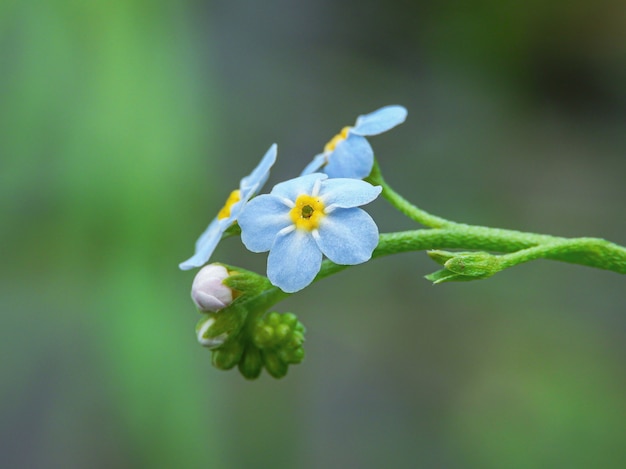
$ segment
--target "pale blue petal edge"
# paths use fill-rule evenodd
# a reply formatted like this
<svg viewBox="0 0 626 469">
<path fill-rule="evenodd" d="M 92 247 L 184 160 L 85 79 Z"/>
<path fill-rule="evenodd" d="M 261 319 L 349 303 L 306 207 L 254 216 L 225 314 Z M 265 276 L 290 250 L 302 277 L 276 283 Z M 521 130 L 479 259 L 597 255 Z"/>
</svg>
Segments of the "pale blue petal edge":
<svg viewBox="0 0 626 469">
<path fill-rule="evenodd" d="M 322 259 L 322 254 L 317 246 L 310 233 L 302 230 L 295 230 L 277 237 L 269 253 L 267 264 L 267 274 L 271 283 L 287 293 L 291 293 L 301 290 L 310 284 L 320 270 Z"/>
<path fill-rule="evenodd" d="M 244 198 L 244 195 L 249 195 L 248 192 L 255 192 L 261 189 L 269 177 L 270 170 L 277 158 L 277 144 L 273 143 L 269 148 L 259 163 L 250 174 L 242 179 L 240 183 L 240 187 L 242 199 Z"/>
<path fill-rule="evenodd" d="M 357 135 L 368 136 L 376 135 L 387 131 L 404 122 L 407 116 L 407 111 L 403 106 L 395 105 L 386 106 L 368 114 L 359 116 L 354 127 L 351 131 Z"/>
<path fill-rule="evenodd" d="M 270 170 L 276 160 L 277 154 L 277 144 L 272 144 L 259 163 L 252 171 L 249 175 L 241 179 L 239 187 L 240 193 L 240 200 L 230 207 L 230 215 L 228 219 L 231 223 L 237 220 L 240 213 L 250 199 L 260 191 L 269 177 Z"/>
<path fill-rule="evenodd" d="M 194 255 L 187 260 L 179 264 L 180 270 L 187 270 L 204 265 L 209 259 L 219 242 L 224 231 L 234 223 L 250 198 L 264 185 L 269 176 L 269 172 L 276 160 L 277 154 L 277 146 L 274 142 L 269 148 L 259 163 L 250 174 L 242 179 L 239 185 L 241 200 L 231 206 L 230 215 L 228 218 L 220 220 L 216 218 L 212 220 L 208 227 L 200 236 L 196 242 Z"/>
<path fill-rule="evenodd" d="M 358 179 L 344 178 L 331 178 L 322 182 L 320 196 L 326 207 L 334 206 L 340 208 L 348 208 L 361 206 L 375 200 L 382 191 L 382 186 L 374 186 L 364 181 Z"/>
<path fill-rule="evenodd" d="M 379 235 L 377 226 L 373 219 L 363 210 L 358 208 L 350 208 L 348 209 L 337 209 L 323 219 L 318 229 L 319 235 L 317 245 L 324 255 L 337 264 L 348 265 L 360 264 L 369 260 L 379 241 Z"/>
<path fill-rule="evenodd" d="M 316 155 L 312 161 L 306 166 L 300 175 L 302 176 L 314 173 L 320 170 L 326 163 L 326 155 L 323 153 L 319 153 L 321 154 Z"/>
<path fill-rule="evenodd" d="M 365 137 L 353 134 L 349 134 L 348 138 L 337 144 L 336 148 L 328 157 L 328 164 L 322 169 L 331 178 L 349 178 L 362 179 L 368 176 L 372 169 L 374 162 L 374 154 L 372 149 Z"/>
<path fill-rule="evenodd" d="M 290 218 L 289 213 L 290 208 L 285 205 L 282 199 L 271 194 L 265 194 L 256 197 L 246 204 L 239 217 L 238 222 L 241 229 L 241 240 L 248 250 L 255 252 L 269 251 L 279 231 L 293 223 Z"/>
<path fill-rule="evenodd" d="M 304 194 L 310 195 L 315 184 L 318 180 L 322 180 L 328 177 L 326 174 L 318 173 L 313 173 L 276 184 L 270 194 L 287 199 L 293 202 L 296 200 L 299 195 Z"/>
<path fill-rule="evenodd" d="M 194 255 L 178 265 L 181 270 L 189 270 L 204 265 L 209 259 L 219 242 L 223 233 L 232 223 L 229 219 L 219 220 L 215 217 L 196 242 Z"/>
</svg>

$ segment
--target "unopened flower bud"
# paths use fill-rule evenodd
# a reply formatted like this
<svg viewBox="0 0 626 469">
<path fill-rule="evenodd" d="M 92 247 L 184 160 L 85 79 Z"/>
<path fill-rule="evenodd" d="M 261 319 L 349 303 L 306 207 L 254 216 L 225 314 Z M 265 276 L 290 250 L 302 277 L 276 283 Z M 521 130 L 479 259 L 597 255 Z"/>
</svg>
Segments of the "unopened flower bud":
<svg viewBox="0 0 626 469">
<path fill-rule="evenodd" d="M 467 281 L 488 278 L 504 268 L 501 261 L 501 257 L 485 252 L 460 252 L 456 253 L 437 250 L 427 252 L 429 256 L 438 263 L 442 264 L 445 268 L 428 275 L 424 277 L 436 284 L 453 281 Z"/>
<path fill-rule="evenodd" d="M 231 369 L 239 363 L 242 357 L 244 351 L 244 347 L 240 341 L 235 340 L 227 342 L 224 346 L 212 351 L 212 364 L 219 369 L 226 370 Z"/>
<path fill-rule="evenodd" d="M 457 274 L 480 279 L 490 277 L 501 269 L 498 256 L 485 252 L 470 252 L 466 253 L 461 253 L 449 259 L 444 263 L 444 267 L 448 270 Z"/>
<path fill-rule="evenodd" d="M 258 378 L 263 368 L 263 361 L 261 355 L 261 351 L 257 348 L 253 346 L 248 346 L 244 353 L 238 366 L 241 373 L 246 379 L 252 380 Z"/>
<path fill-rule="evenodd" d="M 228 278 L 229 274 L 226 268 L 219 264 L 214 263 L 204 267 L 197 273 L 192 285 L 191 296 L 195 304 L 201 311 L 210 312 L 216 312 L 228 306 L 233 300 L 233 292 L 229 287 L 223 284 L 223 280 Z"/>
<path fill-rule="evenodd" d="M 287 374 L 288 368 L 288 364 L 281 360 L 281 359 L 277 353 L 270 351 L 263 351 L 263 360 L 266 368 L 269 374 L 275 378 L 279 379 L 283 377 Z"/>
<path fill-rule="evenodd" d="M 215 321 L 215 317 L 210 317 L 203 322 L 199 323 L 196 330 L 198 342 L 202 345 L 211 349 L 217 348 L 224 344 L 229 335 L 225 332 L 220 334 L 216 336 L 211 336 L 210 328 L 214 325 Z"/>
</svg>

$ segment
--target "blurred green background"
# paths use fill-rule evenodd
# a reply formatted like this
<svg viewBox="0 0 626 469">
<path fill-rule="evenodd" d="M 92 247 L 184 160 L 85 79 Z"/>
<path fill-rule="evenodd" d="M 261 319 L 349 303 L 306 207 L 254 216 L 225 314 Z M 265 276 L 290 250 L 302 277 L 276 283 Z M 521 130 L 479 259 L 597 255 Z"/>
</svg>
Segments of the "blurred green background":
<svg viewBox="0 0 626 469">
<path fill-rule="evenodd" d="M 196 311 L 188 296 L 194 272 L 179 272 L 177 264 L 191 255 L 194 241 L 231 191 L 274 141 L 279 143 L 279 159 L 268 185 L 295 176 L 341 127 L 385 104 L 404 104 L 410 112 L 406 124 L 371 140 L 387 180 L 402 194 L 433 213 L 459 221 L 570 236 L 598 236 L 626 245 L 626 130 L 626 19 L 622 1 L 393 1 L 385 0 L 290 2 L 283 0 L 226 2 L 117 0 L 28 2 L 0 2 L 0 292 L 0 466 L 37 468 L 131 467 L 316 468 L 444 467 L 448 468 L 619 467 L 626 466 L 626 279 L 618 274 L 545 261 L 524 265 L 482 282 L 432 286 L 421 277 L 438 268 L 422 252 L 378 260 L 319 282 L 276 308 L 297 313 L 308 328 L 306 360 L 278 382 L 265 375 L 249 383 L 235 371 L 221 372 L 210 365 L 210 353 L 195 342 Z M 266 256 L 247 253 L 235 238 L 220 244 L 214 259 L 262 271 Z M 379 200 L 369 207 L 383 232 L 413 227 Z"/>
</svg>

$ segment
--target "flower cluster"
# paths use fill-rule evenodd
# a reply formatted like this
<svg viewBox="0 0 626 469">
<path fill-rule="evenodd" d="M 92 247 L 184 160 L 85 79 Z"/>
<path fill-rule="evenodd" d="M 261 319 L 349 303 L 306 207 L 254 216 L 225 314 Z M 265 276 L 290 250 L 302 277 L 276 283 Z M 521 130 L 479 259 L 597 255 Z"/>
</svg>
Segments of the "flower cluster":
<svg viewBox="0 0 626 469">
<path fill-rule="evenodd" d="M 277 183 L 267 194 L 261 192 L 277 159 L 277 146 L 272 144 L 252 173 L 242 179 L 197 241 L 193 256 L 179 265 L 182 270 L 201 267 L 192 284 L 191 297 L 203 317 L 196 326 L 197 342 L 211 351 L 213 366 L 225 370 L 237 367 L 246 379 L 256 379 L 263 370 L 277 379 L 285 376 L 290 366 L 301 362 L 304 357 L 304 327 L 295 315 L 268 312 L 276 303 L 316 281 L 351 266 L 367 262 L 370 258 L 405 252 L 427 250 L 429 255 L 442 268 L 425 277 L 435 284 L 485 279 L 513 266 L 537 259 L 550 259 L 590 266 L 626 274 L 626 248 L 599 238 L 567 238 L 459 223 L 429 213 L 414 205 L 391 188 L 383 177 L 371 146 L 366 138 L 391 129 L 405 120 L 407 113 L 402 106 L 387 106 L 368 114 L 359 116 L 353 126 L 345 127 L 329 141 L 296 178 Z M 266 276 L 228 265 L 215 263 L 206 266 L 221 238 L 239 234 L 244 247 L 255 253 L 268 252 Z M 420 225 L 420 229 L 379 234 L 376 222 L 361 208 L 381 195 L 398 211 Z"/>
<path fill-rule="evenodd" d="M 326 144 L 323 152 L 315 156 L 298 177 L 276 184 L 269 193 L 259 195 L 277 158 L 277 144 L 270 147 L 254 170 L 240 181 L 239 187 L 230 194 L 222 208 L 197 240 L 194 255 L 179 265 L 182 270 L 201 267 L 208 262 L 221 239 L 238 228 L 245 248 L 253 252 L 269 252 L 267 260 L 267 281 L 282 294 L 297 292 L 312 283 L 320 271 L 324 257 L 338 265 L 356 265 L 368 261 L 379 242 L 378 227 L 372 218 L 360 207 L 373 201 L 383 189 L 362 180 L 371 173 L 374 163 L 374 153 L 366 138 L 387 131 L 403 122 L 408 114 L 402 106 L 387 106 L 368 114 L 359 116 L 354 126 L 346 127 Z M 288 364 L 299 362 L 303 356 L 301 349 L 304 329 L 297 329 L 296 339 L 278 343 L 264 344 L 247 324 L 251 318 L 265 314 L 262 300 L 266 287 L 252 273 L 233 276 L 224 265 L 210 264 L 199 271 L 192 285 L 192 298 L 198 309 L 206 315 L 197 328 L 198 342 L 214 351 L 213 362 L 218 368 L 227 369 L 238 364 L 243 375 L 249 378 L 256 377 L 263 366 L 275 377 L 284 376 Z M 257 326 L 267 333 L 269 324 L 278 317 L 275 312 L 269 318 L 270 323 Z M 285 316 L 291 326 L 299 324 L 293 315 Z M 288 341 L 291 352 L 277 352 L 277 348 L 285 348 Z M 255 286 L 244 285 L 247 277 Z M 238 283 L 239 288 L 233 288 L 233 282 Z M 227 322 L 229 327 L 218 325 Z M 231 317 L 228 321 L 219 318 Z"/>
<path fill-rule="evenodd" d="M 253 252 L 270 251 L 268 262 L 268 276 L 273 284 L 287 292 L 295 292 L 310 284 L 319 270 L 323 254 L 335 263 L 349 265 L 367 262 L 377 244 L 378 230 L 372 219 L 358 207 L 374 200 L 382 189 L 360 180 L 370 175 L 374 161 L 373 150 L 365 137 L 380 134 L 400 124 L 406 119 L 407 111 L 403 106 L 387 106 L 369 114 L 358 116 L 354 127 L 345 127 L 325 145 L 324 152 L 316 156 L 299 177 L 276 185 L 268 195 L 255 196 L 263 187 L 276 160 L 277 146 L 273 144 L 253 171 L 241 180 L 238 188 L 231 193 L 225 204 L 196 242 L 194 255 L 179 265 L 182 271 L 201 266 L 208 261 L 226 230 L 235 224 L 239 224 L 244 245 Z"/>
</svg>

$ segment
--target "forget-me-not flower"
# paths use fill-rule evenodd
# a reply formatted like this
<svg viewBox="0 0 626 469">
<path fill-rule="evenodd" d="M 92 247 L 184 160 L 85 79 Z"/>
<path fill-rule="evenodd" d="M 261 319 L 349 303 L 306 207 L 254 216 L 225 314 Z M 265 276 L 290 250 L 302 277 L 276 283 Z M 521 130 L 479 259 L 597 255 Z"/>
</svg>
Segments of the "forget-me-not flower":
<svg viewBox="0 0 626 469">
<path fill-rule="evenodd" d="M 372 169 L 374 161 L 374 153 L 369 143 L 365 137 L 380 134 L 402 123 L 406 119 L 407 111 L 404 107 L 397 105 L 391 105 L 379 109 L 371 113 L 359 116 L 356 121 L 354 127 L 346 126 L 325 145 L 323 153 L 318 154 L 302 173 L 304 175 L 318 171 L 322 171 L 332 178 L 349 178 L 362 179 L 368 176 Z"/>
<path fill-rule="evenodd" d="M 179 264 L 180 269 L 187 270 L 204 265 L 209 259 L 219 242 L 224 232 L 236 222 L 242 210 L 251 198 L 258 193 L 268 179 L 271 168 L 276 161 L 277 145 L 273 144 L 268 150 L 261 161 L 251 173 L 240 181 L 239 189 L 232 191 L 225 204 L 196 242 L 194 256 Z"/>
<path fill-rule="evenodd" d="M 247 204 L 239 217 L 242 241 L 247 248 L 254 252 L 270 251 L 267 263 L 267 275 L 272 284 L 289 293 L 301 290 L 312 282 L 320 269 L 323 255 L 338 264 L 351 265 L 362 263 L 370 259 L 373 251 L 378 243 L 378 229 L 372 218 L 363 210 L 358 207 L 374 200 L 381 192 L 382 188 L 357 179 L 342 178 L 330 179 L 325 174 L 315 173 L 277 184 L 270 193 L 256 197 Z"/>
</svg>

